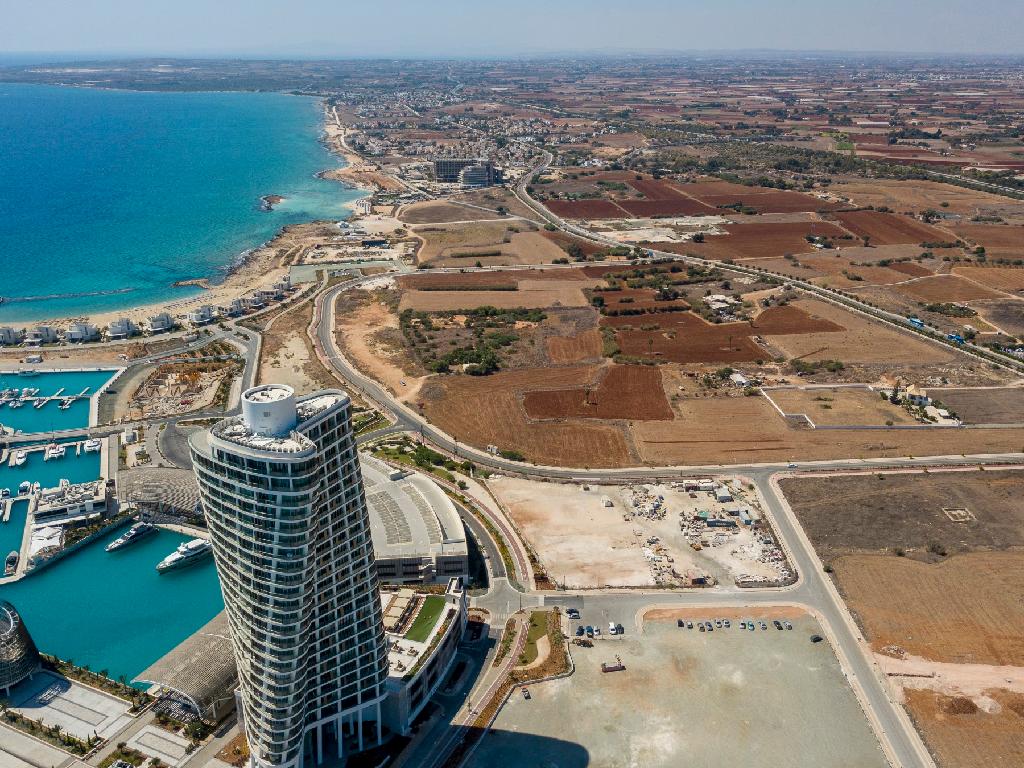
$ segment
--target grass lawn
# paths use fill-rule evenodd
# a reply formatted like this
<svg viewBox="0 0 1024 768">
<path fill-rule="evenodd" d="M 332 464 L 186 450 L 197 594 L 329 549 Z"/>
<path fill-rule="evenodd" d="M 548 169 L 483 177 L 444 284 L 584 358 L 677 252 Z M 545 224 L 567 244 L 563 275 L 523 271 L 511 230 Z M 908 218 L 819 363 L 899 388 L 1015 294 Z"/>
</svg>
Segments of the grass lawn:
<svg viewBox="0 0 1024 768">
<path fill-rule="evenodd" d="M 445 605 L 444 597 L 432 595 L 425 598 L 416 618 L 405 635 L 406 639 L 417 642 L 425 642 L 436 625 Z"/>
<path fill-rule="evenodd" d="M 536 659 L 538 654 L 537 643 L 540 638 L 547 634 L 549 611 L 538 611 L 531 612 L 526 644 L 520 661 L 525 664 L 529 664 Z"/>
</svg>

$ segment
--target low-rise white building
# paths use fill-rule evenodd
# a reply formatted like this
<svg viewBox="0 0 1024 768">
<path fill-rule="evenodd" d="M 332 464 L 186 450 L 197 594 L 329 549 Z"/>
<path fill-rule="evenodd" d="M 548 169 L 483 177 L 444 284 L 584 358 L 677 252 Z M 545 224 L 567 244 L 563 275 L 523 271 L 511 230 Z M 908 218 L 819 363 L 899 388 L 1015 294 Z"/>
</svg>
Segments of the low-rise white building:
<svg viewBox="0 0 1024 768">
<path fill-rule="evenodd" d="M 214 311 L 212 305 L 204 305 L 193 309 L 187 313 L 187 320 L 194 326 L 200 326 L 208 324 L 214 320 Z"/>
<path fill-rule="evenodd" d="M 25 334 L 24 329 L 18 329 L 8 326 L 0 327 L 0 345 L 7 346 L 19 345 L 24 338 Z"/>
<path fill-rule="evenodd" d="M 72 323 L 65 335 L 65 339 L 69 342 L 85 342 L 97 340 L 100 336 L 100 332 L 96 325 L 86 322 L 77 322 Z"/>
<path fill-rule="evenodd" d="M 25 336 L 24 340 L 27 345 L 37 345 L 49 343 L 54 343 L 60 340 L 60 336 L 57 329 L 48 325 L 39 325 L 28 331 Z"/>
<path fill-rule="evenodd" d="M 122 339 L 129 338 L 139 333 L 139 328 L 131 319 L 124 317 L 120 317 L 110 322 L 107 329 L 107 334 L 110 339 Z"/>
<path fill-rule="evenodd" d="M 149 318 L 149 331 L 154 334 L 163 333 L 170 331 L 175 327 L 176 323 L 173 317 L 168 312 L 161 312 Z"/>
</svg>

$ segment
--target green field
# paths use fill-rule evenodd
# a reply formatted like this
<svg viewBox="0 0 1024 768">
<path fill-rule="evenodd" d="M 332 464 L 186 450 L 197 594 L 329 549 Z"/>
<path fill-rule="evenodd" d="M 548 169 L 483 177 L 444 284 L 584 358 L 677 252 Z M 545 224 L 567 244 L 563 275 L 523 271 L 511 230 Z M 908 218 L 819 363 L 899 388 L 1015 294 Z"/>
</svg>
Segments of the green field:
<svg viewBox="0 0 1024 768">
<path fill-rule="evenodd" d="M 444 597 L 432 595 L 425 598 L 416 618 L 405 635 L 406 639 L 417 642 L 425 642 L 436 625 L 445 605 Z"/>
</svg>

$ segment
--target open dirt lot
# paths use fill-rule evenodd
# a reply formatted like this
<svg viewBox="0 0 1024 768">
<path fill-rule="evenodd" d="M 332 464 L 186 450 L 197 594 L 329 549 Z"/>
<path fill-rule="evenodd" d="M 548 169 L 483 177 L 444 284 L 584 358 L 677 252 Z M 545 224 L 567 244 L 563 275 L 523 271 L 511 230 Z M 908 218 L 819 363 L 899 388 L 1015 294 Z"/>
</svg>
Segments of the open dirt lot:
<svg viewBox="0 0 1024 768">
<path fill-rule="evenodd" d="M 784 351 L 788 357 L 808 360 L 838 359 L 848 363 L 905 363 L 909 364 L 943 362 L 953 359 L 954 354 L 939 345 L 921 341 L 910 335 L 873 322 L 867 318 L 831 304 L 811 299 L 801 299 L 791 304 L 812 315 L 842 326 L 845 330 L 836 332 L 796 334 L 783 336 L 767 336 L 770 343 Z"/>
<path fill-rule="evenodd" d="M 319 389 L 339 386 L 338 380 L 319 362 L 306 331 L 312 319 L 313 302 L 309 301 L 294 308 L 290 308 L 273 318 L 270 328 L 262 331 L 263 335 L 257 383 L 282 383 L 290 385 L 300 394 L 310 393 Z"/>
<path fill-rule="evenodd" d="M 530 701 L 515 692 L 468 763 L 475 768 L 503 765 L 512 768 L 555 766 L 562 768 L 676 768 L 680 766 L 783 765 L 795 768 L 881 768 L 888 765 L 828 643 L 810 644 L 806 637 L 821 630 L 814 620 L 803 615 L 792 620 L 794 631 L 742 632 L 737 628 L 706 633 L 676 628 L 674 621 L 645 620 L 641 634 L 635 634 L 631 617 L 612 617 L 626 626 L 626 635 L 597 640 L 593 649 L 573 648 L 576 671 L 571 677 L 530 686 Z M 626 671 L 602 674 L 601 662 L 613 662 L 619 655 Z M 584 615 L 584 619 L 598 624 L 605 617 Z"/>
<path fill-rule="evenodd" d="M 339 345 L 357 368 L 382 384 L 402 401 L 411 401 L 416 395 L 421 385 L 428 377 L 415 375 L 410 369 L 411 364 L 401 356 L 396 345 L 400 336 L 397 317 L 381 302 L 373 300 L 365 304 L 354 308 L 340 306 L 336 321 L 336 335 Z M 394 338 L 395 344 L 388 343 L 386 338 L 389 334 Z"/>
<path fill-rule="evenodd" d="M 491 306 L 498 308 L 584 307 L 590 305 L 582 290 L 589 284 L 581 281 L 520 280 L 516 291 L 459 290 L 455 291 L 431 290 L 427 291 L 406 291 L 401 298 L 400 310 L 441 311 Z"/>
<path fill-rule="evenodd" d="M 843 387 L 839 388 L 815 388 L 772 389 L 763 393 L 787 414 L 805 414 L 815 425 L 853 425 L 857 426 L 917 423 L 907 411 L 882 399 L 877 392 L 864 388 Z"/>
<path fill-rule="evenodd" d="M 999 224 L 960 224 L 954 227 L 956 234 L 971 243 L 985 247 L 986 251 L 996 255 L 1014 256 L 1019 258 L 1024 255 L 1024 227 Z"/>
<path fill-rule="evenodd" d="M 520 221 L 500 222 L 487 221 L 468 224 L 436 225 L 421 227 L 414 232 L 425 241 L 418 255 L 418 262 L 439 266 L 473 266 L 478 262 L 486 266 L 551 263 L 554 259 L 565 257 L 565 252 L 558 245 L 532 229 L 532 225 Z"/>
<path fill-rule="evenodd" d="M 500 218 L 495 212 L 449 202 L 439 201 L 426 201 L 411 204 L 402 208 L 397 215 L 402 222 L 409 224 L 418 224 L 441 223 L 463 221 L 479 221 Z"/>
<path fill-rule="evenodd" d="M 524 398 L 524 406 L 529 416 L 534 419 L 584 418 L 649 420 L 654 419 L 672 419 L 673 413 L 664 394 L 661 373 L 657 367 L 641 365 L 613 365 L 605 369 L 596 384 L 568 389 L 528 392 Z"/>
<path fill-rule="evenodd" d="M 917 300 L 928 302 L 963 302 L 977 300 L 999 298 L 999 294 L 965 278 L 954 275 L 936 275 L 904 283 L 896 288 L 898 292 Z"/>
<path fill-rule="evenodd" d="M 882 664 L 895 687 L 902 687 L 907 708 L 942 768 L 986 768 L 993 765 L 1018 765 L 1024 755 L 1024 698 L 1021 694 L 1024 664 L 1024 506 L 1020 502 L 1024 473 L 1017 471 L 966 471 L 785 479 L 782 489 L 821 557 L 832 562 L 837 583 Z M 893 553 L 896 546 L 906 549 L 905 558 Z M 899 677 L 904 666 L 913 677 Z"/>
<path fill-rule="evenodd" d="M 982 389 L 937 389 L 929 390 L 929 394 L 934 400 L 938 400 L 946 407 L 953 410 L 965 424 L 997 424 L 1024 423 L 1024 388 L 984 388 Z"/>
<path fill-rule="evenodd" d="M 877 245 L 910 244 L 926 242 L 941 242 L 955 239 L 948 233 L 907 216 L 867 210 L 842 212 L 834 214 L 838 221 L 857 238 L 870 237 L 870 242 Z"/>
<path fill-rule="evenodd" d="M 995 766 L 1015 766 L 1024 764 L 1024 696 L 991 690 L 987 698 L 994 702 L 995 707 L 988 706 L 989 712 L 962 696 L 952 696 L 928 690 L 909 690 L 905 692 L 907 707 L 939 765 L 945 768 L 991 768 Z"/>
<path fill-rule="evenodd" d="M 1013 299 L 972 302 L 971 306 L 990 324 L 1000 329 L 1005 333 L 1018 338 L 1024 337 L 1024 311 L 1020 302 Z"/>
<path fill-rule="evenodd" d="M 521 451 L 529 460 L 539 463 L 581 467 L 624 466 L 637 462 L 631 456 L 623 430 L 619 427 L 594 423 L 588 420 L 567 420 L 563 422 L 534 422 L 529 419 L 522 404 L 523 393 L 530 390 L 582 386 L 596 377 L 598 366 L 500 372 L 486 377 L 452 376 L 431 379 L 421 389 L 418 400 L 423 403 L 423 411 L 430 420 L 458 439 L 484 448 L 491 443 L 499 448 Z"/>
<path fill-rule="evenodd" d="M 929 560 L 940 558 L 928 549 L 933 544 L 951 553 L 1024 547 L 1024 506 L 1020 503 L 1024 490 L 1024 472 L 1015 471 L 953 472 L 865 474 L 811 478 L 791 478 L 782 480 L 781 488 L 823 561 L 828 562 L 840 554 L 891 552 L 898 547 L 905 551 L 907 557 Z M 943 509 L 967 508 L 971 519 L 956 523 Z"/>
</svg>

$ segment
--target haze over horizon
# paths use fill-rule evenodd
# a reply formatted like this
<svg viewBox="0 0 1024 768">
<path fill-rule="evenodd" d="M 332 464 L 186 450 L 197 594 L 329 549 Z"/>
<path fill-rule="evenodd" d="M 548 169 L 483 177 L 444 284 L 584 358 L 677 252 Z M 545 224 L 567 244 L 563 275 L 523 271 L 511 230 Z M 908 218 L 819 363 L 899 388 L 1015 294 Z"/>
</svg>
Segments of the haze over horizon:
<svg viewBox="0 0 1024 768">
<path fill-rule="evenodd" d="M 62 0 L 41 0 L 30 5 L 4 2 L 5 25 L 0 30 L 0 58 L 13 62 L 75 57 L 196 56 L 260 58 L 456 58 L 595 53 L 653 53 L 750 50 L 959 54 L 1024 54 L 1024 4 L 1015 0 L 977 0 L 969 5 L 956 0 L 863 0 L 854 7 L 812 0 L 791 0 L 783 5 L 747 0 L 639 0 L 629 3 L 600 0 L 564 0 L 556 4 L 524 0 L 514 7 L 459 0 L 436 4 L 394 0 L 383 14 L 379 5 L 344 6 L 324 0 L 288 4 L 266 0 L 227 0 L 214 6 L 199 0 L 184 0 L 166 7 L 113 0 L 73 3 Z"/>
</svg>

